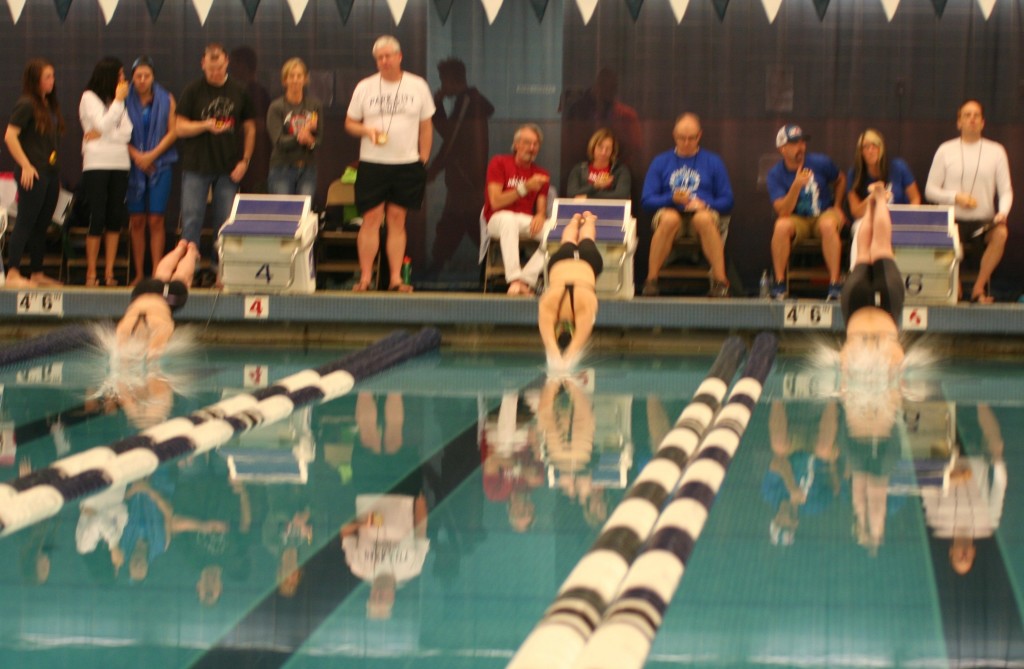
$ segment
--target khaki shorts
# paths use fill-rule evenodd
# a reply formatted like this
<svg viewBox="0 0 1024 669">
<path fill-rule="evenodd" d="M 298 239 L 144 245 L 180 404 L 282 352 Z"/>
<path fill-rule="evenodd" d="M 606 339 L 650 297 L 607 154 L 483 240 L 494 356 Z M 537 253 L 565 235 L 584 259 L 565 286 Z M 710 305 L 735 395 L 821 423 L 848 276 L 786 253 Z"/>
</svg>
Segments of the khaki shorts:
<svg viewBox="0 0 1024 669">
<path fill-rule="evenodd" d="M 652 219 L 652 230 L 657 230 L 662 214 L 667 211 L 673 211 L 681 214 L 682 219 L 682 223 L 675 239 L 680 240 L 684 238 L 695 238 L 696 234 L 692 224 L 692 220 L 695 212 L 683 212 L 670 208 L 662 208 L 657 210 Z M 720 214 L 717 211 L 709 209 L 712 218 L 715 225 L 722 234 Z"/>
<path fill-rule="evenodd" d="M 820 239 L 821 235 L 818 223 L 821 218 L 827 216 L 833 218 L 837 232 L 842 228 L 842 219 L 831 210 L 831 209 L 816 216 L 809 217 L 793 215 L 789 217 L 792 220 L 794 228 L 794 233 L 793 244 L 797 243 L 805 239 Z"/>
</svg>

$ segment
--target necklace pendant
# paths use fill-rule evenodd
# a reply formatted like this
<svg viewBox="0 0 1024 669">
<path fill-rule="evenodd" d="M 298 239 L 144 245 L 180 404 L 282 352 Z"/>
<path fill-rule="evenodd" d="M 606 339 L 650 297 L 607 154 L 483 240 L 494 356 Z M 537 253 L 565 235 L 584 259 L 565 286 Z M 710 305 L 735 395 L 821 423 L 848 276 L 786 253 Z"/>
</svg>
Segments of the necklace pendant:
<svg viewBox="0 0 1024 669">
<path fill-rule="evenodd" d="M 376 142 L 379 145 L 383 145 L 387 143 L 388 139 L 387 133 L 383 132 L 377 133 Z"/>
</svg>

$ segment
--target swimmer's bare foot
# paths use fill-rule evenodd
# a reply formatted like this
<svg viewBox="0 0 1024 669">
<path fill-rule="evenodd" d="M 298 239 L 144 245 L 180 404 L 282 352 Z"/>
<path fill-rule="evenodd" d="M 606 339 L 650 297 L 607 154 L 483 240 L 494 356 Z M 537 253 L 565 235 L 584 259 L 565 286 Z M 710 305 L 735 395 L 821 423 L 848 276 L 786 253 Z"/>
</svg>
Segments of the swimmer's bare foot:
<svg viewBox="0 0 1024 669">
<path fill-rule="evenodd" d="M 36 272 L 31 275 L 30 280 L 38 286 L 41 287 L 62 287 L 63 283 L 59 280 L 53 279 L 41 272 Z"/>
</svg>

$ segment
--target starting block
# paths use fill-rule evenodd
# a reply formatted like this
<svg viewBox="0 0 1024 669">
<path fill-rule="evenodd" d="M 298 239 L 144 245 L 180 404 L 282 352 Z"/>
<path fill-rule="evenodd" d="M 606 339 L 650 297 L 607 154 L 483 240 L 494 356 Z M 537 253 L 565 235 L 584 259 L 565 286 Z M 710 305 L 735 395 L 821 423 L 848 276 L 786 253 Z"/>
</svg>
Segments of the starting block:
<svg viewBox="0 0 1024 669">
<path fill-rule="evenodd" d="M 243 292 L 250 291 L 289 293 L 314 293 L 316 284 L 313 248 L 318 228 L 318 217 L 312 210 L 310 196 L 253 195 L 236 195 L 230 216 L 219 230 L 216 244 L 219 257 L 220 281 L 226 290 Z"/>
<path fill-rule="evenodd" d="M 316 446 L 311 427 L 312 408 L 306 407 L 295 410 L 288 418 L 272 424 L 259 426 L 248 432 L 238 435 L 230 442 L 219 449 L 220 456 L 226 460 L 229 472 L 229 480 L 262 484 L 306 484 L 308 480 L 308 467 L 316 459 Z M 224 396 L 231 395 L 229 390 Z"/>
<path fill-rule="evenodd" d="M 575 214 L 589 211 L 597 216 L 595 241 L 603 260 L 604 268 L 602 274 L 597 279 L 595 290 L 599 296 L 631 299 L 634 295 L 633 260 L 637 245 L 636 230 L 636 220 L 631 213 L 631 202 L 627 200 L 575 199 L 561 198 L 554 201 L 550 218 L 544 228 L 542 246 L 548 259 L 561 244 L 561 236 L 567 223 Z M 547 283 L 547 267 L 545 262 L 545 283 Z"/>
<path fill-rule="evenodd" d="M 904 280 L 905 294 L 905 305 L 955 304 L 957 300 L 959 277 L 959 265 L 962 258 L 962 250 L 952 207 L 936 205 L 889 205 L 892 224 L 892 241 L 896 263 Z M 850 269 L 856 265 L 857 236 L 859 231 L 859 220 L 853 234 Z"/>
<path fill-rule="evenodd" d="M 963 255 L 952 206 L 934 206 L 890 205 L 895 260 L 904 280 L 906 305 L 955 304 L 958 297 L 959 265 Z"/>
</svg>

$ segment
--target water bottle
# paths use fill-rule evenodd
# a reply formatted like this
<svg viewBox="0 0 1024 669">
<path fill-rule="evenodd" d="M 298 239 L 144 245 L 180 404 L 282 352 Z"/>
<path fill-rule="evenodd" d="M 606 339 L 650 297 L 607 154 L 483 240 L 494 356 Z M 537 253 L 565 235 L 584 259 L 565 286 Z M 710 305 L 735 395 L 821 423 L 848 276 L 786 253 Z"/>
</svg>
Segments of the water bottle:
<svg viewBox="0 0 1024 669">
<path fill-rule="evenodd" d="M 760 279 L 759 290 L 759 296 L 762 298 L 768 298 L 770 293 L 770 283 L 768 271 L 764 270 Z"/>
<path fill-rule="evenodd" d="M 401 268 L 401 277 L 404 285 L 411 285 L 412 266 L 410 257 L 405 255 Z"/>
</svg>

